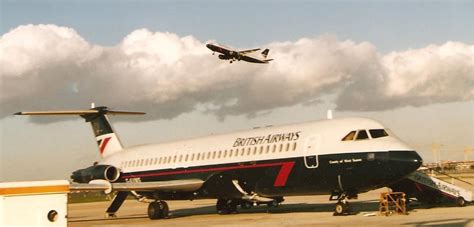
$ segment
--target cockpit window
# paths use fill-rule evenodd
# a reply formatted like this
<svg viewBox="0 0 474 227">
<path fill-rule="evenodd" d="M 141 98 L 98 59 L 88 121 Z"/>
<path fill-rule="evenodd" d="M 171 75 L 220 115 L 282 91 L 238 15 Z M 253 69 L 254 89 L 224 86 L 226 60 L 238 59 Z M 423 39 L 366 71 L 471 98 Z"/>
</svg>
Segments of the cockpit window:
<svg viewBox="0 0 474 227">
<path fill-rule="evenodd" d="M 367 139 L 369 138 L 367 132 L 364 130 L 359 130 L 357 135 L 356 140 L 360 140 Z"/>
<path fill-rule="evenodd" d="M 376 138 L 384 137 L 388 136 L 388 133 L 383 129 L 371 129 L 369 130 L 371 137 L 375 139 Z"/>
<path fill-rule="evenodd" d="M 352 141 L 354 139 L 356 132 L 357 131 L 352 131 L 346 135 L 342 140 L 343 141 Z"/>
</svg>

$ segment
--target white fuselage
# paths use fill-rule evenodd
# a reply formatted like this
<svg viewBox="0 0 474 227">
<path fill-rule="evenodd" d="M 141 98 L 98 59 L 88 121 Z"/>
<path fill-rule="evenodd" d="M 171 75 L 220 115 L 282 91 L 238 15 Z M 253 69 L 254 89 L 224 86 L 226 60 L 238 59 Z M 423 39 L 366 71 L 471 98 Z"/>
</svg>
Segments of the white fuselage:
<svg viewBox="0 0 474 227">
<path fill-rule="evenodd" d="M 317 155 L 364 152 L 381 152 L 391 150 L 414 150 L 392 135 L 372 139 L 369 132 L 369 138 L 361 140 L 342 141 L 343 137 L 351 131 L 365 129 L 384 129 L 384 126 L 374 120 L 362 118 L 343 118 L 279 126 L 266 127 L 226 134 L 214 135 L 198 138 L 158 144 L 144 145 L 127 148 L 104 159 L 101 164 L 117 166 L 123 173 L 140 172 L 150 170 L 171 169 L 254 161 L 269 160 Z"/>
</svg>

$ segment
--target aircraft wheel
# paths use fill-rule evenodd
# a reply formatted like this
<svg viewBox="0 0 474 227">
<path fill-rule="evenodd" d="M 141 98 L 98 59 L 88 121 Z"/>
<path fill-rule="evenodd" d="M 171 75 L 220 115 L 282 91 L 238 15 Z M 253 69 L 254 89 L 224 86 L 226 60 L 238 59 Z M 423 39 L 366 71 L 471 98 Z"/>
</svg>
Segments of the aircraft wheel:
<svg viewBox="0 0 474 227">
<path fill-rule="evenodd" d="M 249 209 L 253 207 L 253 203 L 249 201 L 242 201 L 242 203 L 240 205 L 242 209 Z"/>
<path fill-rule="evenodd" d="M 456 199 L 456 205 L 460 207 L 465 206 L 466 202 L 463 197 L 459 197 L 457 198 Z"/>
<path fill-rule="evenodd" d="M 148 217 L 153 220 L 158 219 L 160 219 L 162 216 L 162 206 L 161 202 L 151 202 L 148 207 Z"/>
<path fill-rule="evenodd" d="M 166 201 L 159 201 L 161 208 L 161 214 L 160 218 L 167 218 L 169 215 L 169 207 Z"/>
<path fill-rule="evenodd" d="M 272 201 L 268 203 L 267 202 L 267 206 L 271 208 L 274 207 L 278 207 L 279 206 L 279 202 L 275 200 Z"/>
<path fill-rule="evenodd" d="M 335 209 L 334 216 L 337 216 L 344 215 L 348 214 L 350 209 L 349 204 L 348 202 L 338 201 L 336 204 Z"/>
<path fill-rule="evenodd" d="M 237 204 L 234 200 L 224 199 L 218 199 L 216 205 L 216 209 L 218 214 L 227 214 L 236 213 L 237 211 Z"/>
</svg>

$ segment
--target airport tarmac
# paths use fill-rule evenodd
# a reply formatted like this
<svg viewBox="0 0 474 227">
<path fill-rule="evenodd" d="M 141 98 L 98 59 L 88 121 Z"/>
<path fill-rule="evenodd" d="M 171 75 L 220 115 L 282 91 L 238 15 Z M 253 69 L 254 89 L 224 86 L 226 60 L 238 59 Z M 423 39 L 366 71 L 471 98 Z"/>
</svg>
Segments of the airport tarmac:
<svg viewBox="0 0 474 227">
<path fill-rule="evenodd" d="M 245 210 L 240 209 L 238 214 L 220 215 L 215 212 L 215 200 L 177 201 L 168 201 L 170 208 L 170 215 L 169 219 L 151 220 L 146 216 L 147 204 L 138 202 L 134 200 L 127 200 L 117 214 L 117 218 L 109 219 L 104 218 L 104 213 L 109 203 L 101 202 L 74 204 L 69 204 L 69 226 L 148 226 L 155 225 L 178 226 L 238 226 L 314 226 L 355 225 L 359 226 L 392 225 L 425 226 L 429 225 L 446 226 L 474 226 L 474 204 L 469 204 L 464 207 L 449 206 L 437 207 L 416 206 L 405 215 L 395 214 L 388 216 L 380 215 L 378 211 L 378 200 L 381 193 L 387 189 L 380 189 L 371 192 L 360 194 L 358 200 L 350 200 L 353 209 L 356 214 L 345 216 L 333 216 L 334 201 L 328 201 L 328 196 L 305 196 L 285 197 L 286 201 L 276 208 L 268 208 L 264 205 Z"/>
</svg>

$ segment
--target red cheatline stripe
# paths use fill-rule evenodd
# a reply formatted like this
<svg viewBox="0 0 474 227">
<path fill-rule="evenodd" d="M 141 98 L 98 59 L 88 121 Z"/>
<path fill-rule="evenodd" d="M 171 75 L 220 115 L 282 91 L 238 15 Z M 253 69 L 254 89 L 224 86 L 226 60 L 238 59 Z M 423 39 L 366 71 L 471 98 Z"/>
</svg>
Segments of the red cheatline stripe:
<svg viewBox="0 0 474 227">
<path fill-rule="evenodd" d="M 99 148 L 100 150 L 100 152 L 102 155 L 104 151 L 107 144 L 111 138 L 112 137 L 107 137 L 109 138 L 105 138 L 101 144 Z"/>
<path fill-rule="evenodd" d="M 276 187 L 280 187 L 285 186 L 289 175 L 294 165 L 294 160 L 289 162 L 285 162 L 271 163 L 263 164 L 245 165 L 235 166 L 223 167 L 219 167 L 203 169 L 185 170 L 166 172 L 155 173 L 135 174 L 131 174 L 123 177 L 126 178 L 147 177 L 156 176 L 174 175 L 181 174 L 194 173 L 205 172 L 222 171 L 229 170 L 244 169 L 255 168 L 268 167 L 277 166 L 281 165 L 282 166 L 276 178 L 274 185 Z"/>
</svg>

